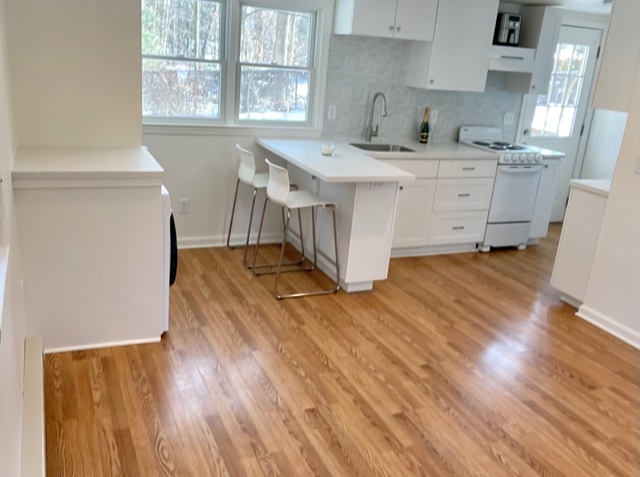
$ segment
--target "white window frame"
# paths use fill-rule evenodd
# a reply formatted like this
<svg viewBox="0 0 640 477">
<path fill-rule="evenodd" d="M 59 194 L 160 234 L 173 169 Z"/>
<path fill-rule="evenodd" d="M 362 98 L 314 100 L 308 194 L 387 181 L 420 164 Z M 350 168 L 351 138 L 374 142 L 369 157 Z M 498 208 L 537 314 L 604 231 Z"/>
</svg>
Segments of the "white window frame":
<svg viewBox="0 0 640 477">
<path fill-rule="evenodd" d="M 143 117 L 143 126 L 157 126 L 163 129 L 175 127 L 210 128 L 219 131 L 226 128 L 234 130 L 283 129 L 294 131 L 321 130 L 323 125 L 323 115 L 326 91 L 329 45 L 332 32 L 334 2 L 330 0 L 222 0 L 222 6 L 226 21 L 222 28 L 223 32 L 221 62 L 222 77 L 221 84 L 223 100 L 220 105 L 221 119 L 171 118 Z M 239 120 L 239 99 L 240 89 L 239 58 L 241 27 L 241 5 L 303 12 L 315 14 L 315 23 L 312 54 L 310 58 L 311 72 L 308 117 L 306 122 L 244 120 Z M 145 132 L 159 130 L 156 128 L 145 128 Z"/>
</svg>

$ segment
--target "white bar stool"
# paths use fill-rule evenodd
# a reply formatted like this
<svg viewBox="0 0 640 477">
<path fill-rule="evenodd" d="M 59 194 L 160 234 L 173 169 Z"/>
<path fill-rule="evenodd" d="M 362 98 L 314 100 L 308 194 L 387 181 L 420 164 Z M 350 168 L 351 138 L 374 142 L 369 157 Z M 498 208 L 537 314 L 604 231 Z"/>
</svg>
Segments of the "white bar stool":
<svg viewBox="0 0 640 477">
<path fill-rule="evenodd" d="M 276 274 L 273 291 L 274 296 L 278 299 L 291 298 L 336 293 L 339 289 L 340 274 L 339 269 L 336 218 L 336 203 L 324 200 L 312 192 L 304 190 L 291 190 L 288 172 L 285 168 L 276 165 L 265 159 L 269 167 L 269 176 L 267 186 L 267 198 L 264 203 L 261 220 L 256 243 L 253 264 L 253 272 L 257 275 L 272 273 Z M 315 223 L 316 214 L 314 210 L 318 207 L 331 208 L 332 212 L 335 254 L 335 268 L 336 276 L 335 285 L 332 289 L 282 295 L 278 291 L 278 286 L 283 264 L 283 260 L 291 216 L 291 210 L 297 210 L 299 215 L 302 208 L 310 208 L 311 212 L 313 253 L 313 267 L 299 267 L 284 271 L 307 271 L 315 269 L 317 265 L 317 257 Z M 283 238 L 278 264 L 270 264 L 256 265 L 266 208 L 269 200 L 281 206 L 284 212 L 286 208 L 286 218 Z M 276 272 L 257 272 L 257 268 L 267 266 L 277 266 Z M 301 244 L 303 260 L 305 256 L 304 247 L 304 240 L 302 236 L 302 226 L 300 226 Z"/>
<path fill-rule="evenodd" d="M 257 193 L 259 189 L 263 189 L 267 187 L 269 176 L 269 172 L 256 172 L 256 163 L 253 153 L 243 148 L 237 143 L 236 148 L 239 152 L 240 159 L 238 171 L 238 177 L 236 185 L 227 239 L 227 248 L 235 248 L 230 245 L 230 239 L 236 208 L 239 186 L 241 182 L 246 185 L 253 186 L 253 196 L 249 219 L 243 259 L 244 266 L 250 268 L 247 262 L 247 252 L 249 245 L 253 217 Z M 299 215 L 299 221 L 301 227 L 301 219 Z M 296 188 L 295 183 L 291 187 Z M 284 223 L 284 212 L 283 214 L 283 225 Z M 303 262 L 293 262 L 296 264 Z"/>
</svg>

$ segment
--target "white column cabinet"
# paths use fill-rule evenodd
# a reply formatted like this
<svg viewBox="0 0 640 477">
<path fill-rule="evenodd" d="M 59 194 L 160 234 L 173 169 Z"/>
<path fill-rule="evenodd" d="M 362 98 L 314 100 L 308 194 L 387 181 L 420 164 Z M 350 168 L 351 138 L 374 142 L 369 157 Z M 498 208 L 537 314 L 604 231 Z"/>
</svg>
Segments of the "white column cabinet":
<svg viewBox="0 0 640 477">
<path fill-rule="evenodd" d="M 561 159 L 546 159 L 543 165 L 541 177 L 539 183 L 529 237 L 534 239 L 546 237 L 551 216 L 558 179 L 558 173 L 561 163 Z"/>
<path fill-rule="evenodd" d="M 433 39 L 438 0 L 337 0 L 335 14 L 334 32 L 338 34 L 357 35 L 423 41 L 429 41 Z"/>
<path fill-rule="evenodd" d="M 489 67 L 492 40 L 498 9 L 498 0 L 447 0 L 439 3 L 433 42 L 416 42 L 412 43 L 407 85 L 418 88 L 457 91 L 484 91 Z"/>
<path fill-rule="evenodd" d="M 427 245 L 429 226 L 436 186 L 436 179 L 416 179 L 415 181 L 401 182 L 399 188 L 392 242 L 392 248 L 409 247 L 419 247 Z"/>
<path fill-rule="evenodd" d="M 607 109 L 625 112 L 629 111 L 631 95 L 640 59 L 640 30 L 637 25 L 640 17 L 640 2 L 636 0 L 615 0 L 613 7 L 606 39 L 602 61 L 598 75 L 592 107 L 600 109 Z"/>
</svg>

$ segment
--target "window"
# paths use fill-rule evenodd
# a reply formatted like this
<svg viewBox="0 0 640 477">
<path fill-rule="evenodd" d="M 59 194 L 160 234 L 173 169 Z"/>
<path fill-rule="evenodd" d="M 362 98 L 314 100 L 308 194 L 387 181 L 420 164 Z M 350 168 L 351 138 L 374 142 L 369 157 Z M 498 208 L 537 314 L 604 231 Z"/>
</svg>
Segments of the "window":
<svg viewBox="0 0 640 477">
<path fill-rule="evenodd" d="M 220 2 L 209 0 L 142 0 L 142 67 L 143 115 L 149 117 L 182 118 L 208 118 L 217 119 L 221 117 L 222 72 L 221 54 L 222 48 L 222 6 Z"/>
<path fill-rule="evenodd" d="M 252 7 L 245 5 L 242 9 L 242 19 L 239 66 L 240 70 L 239 120 L 289 121 L 306 122 L 308 115 L 308 93 L 312 74 L 311 39 L 313 35 L 313 15 L 309 13 L 294 12 Z"/>
<path fill-rule="evenodd" d="M 583 83 L 590 46 L 564 43 L 559 43 L 554 56 L 554 63 L 547 95 L 538 95 L 531 131 L 531 137 L 570 137 L 573 130 L 578 102 Z"/>
<path fill-rule="evenodd" d="M 323 100 L 331 22 L 321 21 L 332 14 L 330 0 L 307 0 L 302 8 L 297 0 L 142 0 L 143 117 L 156 123 L 180 123 L 206 120 L 221 125 L 278 125 L 301 126 L 317 125 L 321 117 L 315 106 Z"/>
</svg>

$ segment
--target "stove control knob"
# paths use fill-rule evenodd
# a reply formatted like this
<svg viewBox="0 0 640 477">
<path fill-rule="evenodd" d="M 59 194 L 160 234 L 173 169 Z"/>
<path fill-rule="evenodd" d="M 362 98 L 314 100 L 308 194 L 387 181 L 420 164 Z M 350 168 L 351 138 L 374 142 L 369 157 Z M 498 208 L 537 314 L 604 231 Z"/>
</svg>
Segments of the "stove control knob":
<svg viewBox="0 0 640 477">
<path fill-rule="evenodd" d="M 530 163 L 534 162 L 534 155 L 532 154 L 528 154 L 526 159 L 528 160 L 526 161 Z"/>
<path fill-rule="evenodd" d="M 504 160 L 504 162 L 509 163 L 512 161 L 512 156 L 511 154 L 507 154 L 503 156 Z"/>
<path fill-rule="evenodd" d="M 526 162 L 526 158 L 524 154 L 520 154 L 522 155 L 519 155 L 519 162 L 524 163 L 522 162 Z"/>
<path fill-rule="evenodd" d="M 536 154 L 535 158 L 535 162 L 538 163 L 542 163 L 543 161 L 543 156 L 539 154 Z"/>
</svg>

